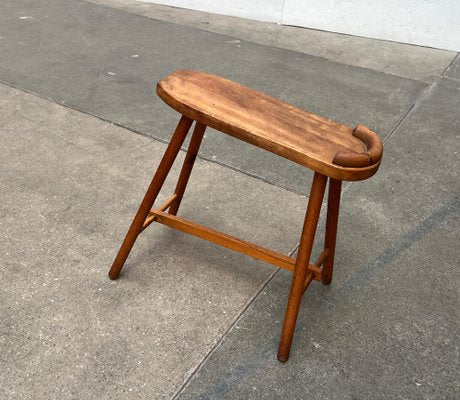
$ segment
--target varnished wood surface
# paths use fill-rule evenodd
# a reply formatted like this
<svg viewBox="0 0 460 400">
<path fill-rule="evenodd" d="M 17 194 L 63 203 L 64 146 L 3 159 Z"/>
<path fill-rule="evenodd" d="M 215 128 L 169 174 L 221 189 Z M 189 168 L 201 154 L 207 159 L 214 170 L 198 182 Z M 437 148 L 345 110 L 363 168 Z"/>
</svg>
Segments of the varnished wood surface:
<svg viewBox="0 0 460 400">
<path fill-rule="evenodd" d="M 154 221 L 294 272 L 278 350 L 278 360 L 285 362 L 289 356 L 297 318 L 303 294 L 313 280 L 321 280 L 326 284 L 331 283 L 336 240 L 341 186 L 341 181 L 366 179 L 377 171 L 383 152 L 383 146 L 377 135 L 365 126 L 359 124 L 355 129 L 328 120 L 233 82 L 212 75 L 191 71 L 177 71 L 158 83 L 157 92 L 164 101 L 182 114 L 180 121 L 109 272 L 110 279 L 117 279 L 138 234 Z M 315 171 L 297 257 L 293 258 L 271 250 L 181 218 L 176 215 L 187 185 L 204 133 L 206 125 L 303 165 Z M 164 182 L 192 124 L 192 120 L 197 121 L 174 193 L 159 210 L 150 210 Z M 328 198 L 328 208 L 324 249 L 314 264 L 309 263 L 328 175 L 331 179 Z"/>
<path fill-rule="evenodd" d="M 177 202 L 178 196 L 175 192 L 162 206 L 158 208 L 158 210 L 163 211 L 164 211 L 169 208 L 173 203 Z M 151 223 L 155 221 L 156 217 L 154 213 L 150 211 L 141 229 L 141 232 L 147 228 Z"/>
<path fill-rule="evenodd" d="M 288 256 L 263 247 L 255 244 L 212 229 L 193 222 L 164 212 L 159 210 L 152 210 L 151 212 L 155 217 L 155 221 L 159 223 L 198 237 L 227 248 L 248 255 L 252 257 L 280 267 L 287 270 L 293 271 L 296 260 Z"/>
<path fill-rule="evenodd" d="M 138 210 L 123 242 L 109 272 L 110 279 L 114 280 L 118 279 L 121 270 L 139 234 L 143 229 L 144 224 L 155 201 L 177 156 L 190 128 L 193 121 L 185 116 L 182 116 L 169 144 L 157 169 Z"/>
<path fill-rule="evenodd" d="M 356 168 L 370 166 L 379 162 L 383 153 L 383 146 L 377 135 L 365 126 L 358 124 L 352 134 L 366 144 L 367 152 L 361 153 L 339 150 L 333 159 L 333 163 L 345 167 L 354 167 Z"/>
<path fill-rule="evenodd" d="M 295 327 L 300 306 L 303 294 L 308 286 L 314 278 L 314 271 L 309 271 L 308 267 L 315 236 L 323 198 L 327 180 L 327 177 L 315 172 L 312 184 L 300 242 L 288 302 L 284 319 L 278 351 L 278 360 L 282 362 L 287 361 L 290 351 Z"/>
<path fill-rule="evenodd" d="M 328 256 L 324 261 L 322 275 L 322 282 L 325 284 L 330 284 L 332 280 L 335 254 L 336 240 L 338 224 L 341 190 L 342 182 L 338 180 L 330 179 L 329 184 L 328 201 L 326 223 L 325 239 L 324 246 L 329 252 Z"/>
<path fill-rule="evenodd" d="M 381 158 L 376 156 L 380 140 L 375 133 L 369 130 L 370 139 L 365 142 L 355 135 L 352 128 L 313 114 L 229 80 L 209 74 L 187 70 L 179 70 L 159 82 L 157 86 L 157 93 L 167 104 L 182 114 L 197 121 L 298 163 L 324 175 L 343 180 L 361 180 L 372 176 L 378 168 Z M 352 164 L 340 165 L 340 160 L 352 160 Z M 374 159 L 368 156 L 371 143 Z M 338 152 L 340 154 L 339 161 L 333 162 Z M 368 165 L 362 165 L 363 159 Z"/>
<path fill-rule="evenodd" d="M 175 192 L 177 196 L 177 200 L 172 205 L 169 210 L 169 214 L 176 215 L 180 206 L 188 181 L 190 177 L 195 160 L 197 155 L 206 129 L 206 125 L 196 122 L 192 137 L 188 148 L 178 180 L 176 187 Z"/>
</svg>

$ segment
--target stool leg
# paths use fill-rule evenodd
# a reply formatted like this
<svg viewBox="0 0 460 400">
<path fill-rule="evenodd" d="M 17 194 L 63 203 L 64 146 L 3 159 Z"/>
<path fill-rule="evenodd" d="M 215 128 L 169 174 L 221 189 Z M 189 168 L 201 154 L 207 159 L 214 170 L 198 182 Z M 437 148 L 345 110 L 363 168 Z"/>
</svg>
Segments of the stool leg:
<svg viewBox="0 0 460 400">
<path fill-rule="evenodd" d="M 278 352 L 278 360 L 284 362 L 288 360 L 299 309 L 304 289 L 308 266 L 310 258 L 323 198 L 327 179 L 327 177 L 318 173 L 315 173 L 312 185 L 305 219 L 296 262 L 287 308 L 285 315 Z"/>
<path fill-rule="evenodd" d="M 149 212 L 160 191 L 163 184 L 172 166 L 183 143 L 193 121 L 185 116 L 182 116 L 153 178 L 141 204 L 125 238 L 115 259 L 109 272 L 110 279 L 114 280 L 118 278 L 121 270 L 125 262 Z"/>
<path fill-rule="evenodd" d="M 205 130 L 207 126 L 197 122 L 196 122 L 192 137 L 185 158 L 178 180 L 175 191 L 175 193 L 177 196 L 175 200 L 169 209 L 169 214 L 177 215 L 178 210 L 181 202 L 189 179 L 197 154 L 200 147 Z"/>
<path fill-rule="evenodd" d="M 339 212 L 339 208 L 341 192 L 341 187 L 342 181 L 333 179 L 331 178 L 329 182 L 327 217 L 326 223 L 325 246 L 329 251 L 328 255 L 323 265 L 322 276 L 322 282 L 325 284 L 330 284 L 332 280 L 336 241 Z"/>
</svg>

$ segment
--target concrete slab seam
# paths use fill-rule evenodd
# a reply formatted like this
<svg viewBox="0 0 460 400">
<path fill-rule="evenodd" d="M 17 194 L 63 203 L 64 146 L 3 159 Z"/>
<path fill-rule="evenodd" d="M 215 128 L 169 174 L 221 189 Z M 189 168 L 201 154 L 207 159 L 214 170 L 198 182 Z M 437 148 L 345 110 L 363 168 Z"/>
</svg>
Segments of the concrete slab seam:
<svg viewBox="0 0 460 400">
<path fill-rule="evenodd" d="M 392 261 L 404 251 L 411 247 L 411 245 L 422 238 L 431 231 L 439 223 L 446 219 L 454 212 L 458 211 L 460 204 L 460 199 L 457 195 L 451 202 L 435 211 L 428 217 L 398 241 L 398 244 L 385 250 L 372 262 L 348 280 L 343 286 L 333 293 L 333 295 L 340 294 L 339 298 L 343 301 L 343 296 L 349 295 L 365 281 L 372 277 L 375 272 Z M 203 400 L 222 398 L 232 390 L 237 383 L 241 383 L 252 372 L 263 366 L 270 357 L 276 343 L 268 342 L 253 352 L 244 356 L 244 363 L 239 364 L 232 368 L 230 373 L 217 382 L 200 393 L 199 398 Z M 323 300 L 327 302 L 331 305 L 335 303 L 335 299 L 326 294 Z M 302 329 L 302 324 L 300 320 L 295 331 Z"/>
<path fill-rule="evenodd" d="M 127 130 L 131 132 L 165 144 L 169 144 L 168 141 L 157 136 L 145 133 L 128 126 L 115 122 L 103 117 L 84 110 L 82 110 L 70 104 L 59 102 L 54 99 L 47 97 L 25 89 L 21 87 L 17 87 L 10 83 L 0 80 L 0 84 L 35 96 L 39 98 L 81 113 L 98 119 L 105 122 Z M 298 195 L 305 196 L 305 194 L 278 183 L 270 181 L 267 179 L 258 175 L 238 168 L 199 154 L 197 158 L 229 169 L 271 185 L 288 191 Z M 180 150 L 185 153 L 188 147 L 184 146 Z"/>
<path fill-rule="evenodd" d="M 256 44 L 263 47 L 283 50 L 297 54 L 301 54 L 327 61 L 330 63 L 347 67 L 351 67 L 368 71 L 375 71 L 375 70 L 357 65 L 342 63 L 320 56 L 288 49 L 281 47 L 258 43 L 238 38 L 243 43 Z M 236 37 L 210 31 L 195 27 L 191 27 L 177 23 L 163 20 L 140 14 L 134 14 L 124 9 L 112 7 L 107 4 L 96 4 L 101 7 L 113 9 L 124 13 L 138 16 L 147 19 L 157 21 L 168 24 L 187 28 L 212 34 L 231 39 L 236 39 Z M 402 76 L 383 71 L 378 71 L 378 72 L 391 77 L 402 78 L 412 81 L 426 83 L 422 80 L 415 79 L 410 77 Z M 79 2 L 94 6 L 95 4 L 89 1 L 83 0 L 78 0 Z M 293 25 L 285 25 L 301 29 L 300 27 Z M 419 47 L 428 47 L 426 46 L 416 46 Z M 304 28 L 308 30 L 312 28 Z M 354 35 L 346 35 L 350 37 Z M 336 31 L 331 33 L 337 33 Z"/>
<path fill-rule="evenodd" d="M 449 69 L 456 61 L 460 54 L 460 53 L 457 53 L 456 55 L 447 66 L 444 70 L 441 75 L 444 76 L 445 76 L 446 73 Z"/>
<path fill-rule="evenodd" d="M 376 272 L 392 262 L 396 257 L 409 248 L 415 243 L 432 231 L 435 226 L 443 221 L 450 215 L 460 211 L 460 197 L 457 195 L 448 203 L 439 208 L 409 231 L 401 237 L 391 246 L 382 251 L 373 261 L 364 267 L 351 277 L 339 288 L 328 296 L 332 300 L 335 295 L 343 296 L 352 293 L 357 287 L 362 287 L 363 283 L 369 280 Z"/>
<path fill-rule="evenodd" d="M 236 326 L 247 310 L 279 272 L 282 268 L 276 268 L 274 272 L 261 284 L 259 288 L 253 296 L 253 297 L 249 299 L 243 307 L 240 313 L 236 317 L 232 324 L 228 328 L 221 336 L 218 340 L 210 350 L 203 358 L 201 362 L 197 365 L 172 397 L 171 400 L 174 400 L 178 398 L 186 388 L 195 375 L 200 371 L 202 367 L 211 356 L 219 347 L 222 342 L 225 338 L 234 328 Z M 299 241 L 294 247 L 287 255 L 291 258 L 296 251 L 299 245 Z"/>
<path fill-rule="evenodd" d="M 327 300 L 333 302 L 335 294 L 350 294 L 357 285 L 363 283 L 363 280 L 368 280 L 378 269 L 387 264 L 399 254 L 410 247 L 413 243 L 425 235 L 438 223 L 443 220 L 453 212 L 457 210 L 460 204 L 457 196 L 452 202 L 439 209 L 423 221 L 405 236 L 398 241 L 398 245 L 391 248 L 387 249 L 377 257 L 375 261 L 364 268 L 351 278 L 340 288 L 329 295 Z M 186 388 L 196 373 L 198 373 L 207 360 L 218 347 L 227 334 L 234 328 L 245 312 L 249 307 L 257 298 L 263 290 L 276 275 L 279 271 L 278 268 L 267 280 L 262 287 L 249 303 L 216 345 L 207 355 L 171 400 L 177 399 Z M 441 76 L 421 94 L 398 122 L 388 135 L 384 138 L 383 143 L 387 142 L 398 128 L 412 111 L 433 89 L 438 83 L 442 76 Z M 231 386 L 225 382 L 219 387 L 215 387 L 212 395 L 208 394 L 204 398 L 211 398 L 217 394 L 221 396 L 225 394 Z M 245 371 L 254 367 L 254 365 L 247 365 L 244 370 L 240 366 L 238 376 L 243 376 Z M 348 191 L 350 181 L 342 189 L 342 194 Z M 265 353 L 271 349 L 265 348 L 260 350 Z M 298 246 L 291 253 L 292 255 Z"/>
<path fill-rule="evenodd" d="M 441 75 L 444 79 L 447 79 L 452 80 L 457 82 L 460 81 L 460 79 L 456 78 L 457 77 L 447 76 L 446 74 L 453 64 L 456 63 L 457 59 L 459 59 L 460 55 L 460 53 L 456 53 L 458 54 L 453 58 L 449 64 L 444 70 Z"/>
<path fill-rule="evenodd" d="M 413 104 L 409 108 L 407 111 L 399 120 L 391 130 L 388 135 L 384 138 L 383 143 L 385 143 L 389 140 L 410 114 L 418 108 L 422 102 L 434 89 L 438 84 L 443 77 L 446 72 L 449 68 L 454 62 L 458 55 L 457 54 L 443 72 L 442 74 L 435 78 L 435 79 L 429 86 L 425 88 L 415 100 Z"/>
</svg>

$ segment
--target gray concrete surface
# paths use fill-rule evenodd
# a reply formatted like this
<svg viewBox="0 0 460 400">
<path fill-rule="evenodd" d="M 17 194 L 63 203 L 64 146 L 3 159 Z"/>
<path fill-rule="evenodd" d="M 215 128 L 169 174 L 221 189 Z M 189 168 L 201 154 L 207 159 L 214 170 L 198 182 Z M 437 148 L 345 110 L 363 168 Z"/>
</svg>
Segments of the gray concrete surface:
<svg viewBox="0 0 460 400">
<path fill-rule="evenodd" d="M 305 296 L 299 319 L 290 360 L 284 365 L 276 361 L 276 351 L 290 283 L 290 274 L 283 272 L 278 273 L 196 374 L 179 399 L 279 399 L 457 399 L 460 387 L 458 341 L 460 329 L 458 246 L 460 239 L 460 193 L 458 144 L 460 117 L 458 111 L 460 107 L 459 83 L 444 79 L 428 95 L 393 134 L 385 149 L 385 160 L 379 173 L 369 181 L 351 184 L 343 199 L 334 281 L 330 287 L 315 284 Z"/>
<path fill-rule="evenodd" d="M 460 58 L 457 54 L 457 56 L 449 66 L 445 74 L 448 77 L 454 79 L 460 80 Z"/>
<path fill-rule="evenodd" d="M 4 0 L 0 17 L 1 34 L 0 49 L 3 59 L 0 65 L 0 80 L 12 85 L 146 134 L 168 141 L 177 119 L 177 113 L 164 105 L 154 94 L 154 82 L 173 70 L 181 68 L 201 69 L 224 76 L 268 93 L 326 117 L 354 125 L 358 123 L 367 124 L 384 137 L 389 134 L 427 86 L 421 82 L 336 63 L 291 51 L 259 45 L 247 42 L 235 43 L 228 37 L 130 14 L 125 12 L 78 1 L 44 0 L 37 3 L 24 0 Z M 205 157 L 304 194 L 308 189 L 309 181 L 304 169 L 284 160 L 224 135 L 212 132 L 208 136 L 201 153 Z"/>
<path fill-rule="evenodd" d="M 456 54 L 455 52 L 380 40 L 371 39 L 347 35 L 257 21 L 153 4 L 139 2 L 135 0 L 85 0 L 92 3 L 105 5 L 152 18 L 192 27 L 237 38 L 255 43 L 287 49 L 324 58 L 336 62 L 368 68 L 378 71 L 428 82 L 432 81 L 441 74 Z"/>
<path fill-rule="evenodd" d="M 192 237 L 155 225 L 139 238 L 119 281 L 108 280 L 107 272 L 164 149 L 165 145 L 86 115 L 1 85 L 0 90 L 0 147 L 2 151 L 1 179 L 0 252 L 1 256 L 0 333 L 0 399 L 81 399 L 170 398 L 188 375 L 210 350 L 258 289 L 273 272 L 274 268 Z M 198 160 L 181 212 L 187 217 L 285 252 L 293 251 L 301 228 L 298 223 L 303 216 L 306 199 L 293 193 L 267 184 L 224 167 Z M 162 197 L 172 194 L 175 182 L 171 178 Z M 290 204 L 289 216 L 277 206 L 281 203 Z"/>
<path fill-rule="evenodd" d="M 458 148 L 460 96 L 458 59 L 452 53 L 395 44 L 351 38 L 319 32 L 284 29 L 156 6 L 133 7 L 129 0 L 94 0 L 111 8 L 77 0 L 4 1 L 0 3 L 0 83 L 0 176 L 0 399 L 253 399 L 357 398 L 456 399 L 459 389 L 459 209 Z M 109 282 L 106 274 L 178 117 L 153 95 L 154 81 L 173 69 L 186 67 L 208 70 L 252 86 L 313 111 L 350 124 L 363 122 L 378 130 L 386 142 L 382 169 L 371 180 L 348 184 L 344 191 L 334 282 L 329 288 L 313 282 L 303 305 L 290 361 L 282 365 L 274 359 L 291 276 L 271 267 L 160 226 L 151 227 L 139 239 L 119 281 Z M 311 174 L 210 130 L 181 211 L 190 218 L 288 253 L 295 249 L 306 201 L 303 195 Z M 342 54 L 336 52 L 341 40 L 350 47 Z M 385 66 L 385 50 L 395 54 Z M 291 35 L 299 40 L 290 46 L 285 42 Z M 318 41 L 308 48 L 308 37 Z M 274 33 L 263 39 L 264 29 Z M 284 49 L 265 46 L 269 42 Z M 173 178 L 166 185 L 172 191 Z"/>
</svg>

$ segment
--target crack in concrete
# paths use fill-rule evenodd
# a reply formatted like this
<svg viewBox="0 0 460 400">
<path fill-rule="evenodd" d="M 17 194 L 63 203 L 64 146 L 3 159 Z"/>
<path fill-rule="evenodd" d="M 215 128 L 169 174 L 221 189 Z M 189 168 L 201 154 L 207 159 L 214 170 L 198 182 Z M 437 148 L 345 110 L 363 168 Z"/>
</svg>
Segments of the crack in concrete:
<svg viewBox="0 0 460 400">
<path fill-rule="evenodd" d="M 407 234 L 400 239 L 396 245 L 387 249 L 383 252 L 370 264 L 365 267 L 349 280 L 333 294 L 331 294 L 324 300 L 333 305 L 336 293 L 347 294 L 351 293 L 358 283 L 362 283 L 363 280 L 367 280 L 384 265 L 388 264 L 404 251 L 411 247 L 411 245 L 423 237 L 431 231 L 435 225 L 443 221 L 448 215 L 457 210 L 460 204 L 457 196 L 452 202 L 439 209 L 423 221 Z M 204 358 L 197 367 L 187 378 L 183 385 L 173 396 L 171 400 L 176 400 L 184 391 L 188 385 L 223 341 L 226 335 L 231 332 L 241 319 L 248 308 L 255 302 L 262 292 L 274 278 L 280 270 L 279 267 L 264 283 L 254 296 L 249 301 L 226 332 L 221 337 L 212 349 Z M 457 55 L 439 76 L 416 98 L 414 102 L 395 125 L 390 132 L 382 141 L 384 143 L 388 142 L 393 135 L 411 113 L 418 108 L 425 98 L 427 98 L 434 89 L 450 67 L 455 61 L 459 55 L 457 52 Z M 211 393 L 216 394 L 223 395 L 229 390 L 230 385 L 224 383 Z M 253 369 L 255 365 L 246 365 L 247 368 L 240 368 L 238 376 L 243 376 L 246 370 Z M 342 196 L 349 188 L 349 181 L 342 190 Z M 271 348 L 265 347 L 259 353 L 271 351 Z M 292 256 L 298 248 L 299 244 L 288 255 Z M 264 357 L 257 357 L 261 361 Z M 210 398 L 209 395 L 203 398 Z"/>
<path fill-rule="evenodd" d="M 460 197 L 456 196 L 448 203 L 437 209 L 408 232 L 397 239 L 393 245 L 387 248 L 381 253 L 370 263 L 364 267 L 351 277 L 339 288 L 333 292 L 328 293 L 328 297 L 333 301 L 336 296 L 342 299 L 344 295 L 348 295 L 356 289 L 360 287 L 386 265 L 388 265 L 396 259 L 401 254 L 408 249 L 414 244 L 431 232 L 435 226 L 440 224 L 450 215 L 459 211 L 460 207 Z"/>
<path fill-rule="evenodd" d="M 85 110 L 82 110 L 76 107 L 36 93 L 2 80 L 0 80 L 0 84 L 4 85 L 23 92 L 59 105 L 74 111 L 96 118 L 102 121 L 127 130 L 131 132 L 156 141 L 168 145 L 168 141 L 157 136 L 143 132 L 119 123 L 110 120 L 104 117 L 97 115 Z M 271 185 L 301 196 L 306 196 L 305 193 L 300 192 L 288 187 L 259 176 L 258 175 L 238 168 L 199 154 L 197 158 L 229 169 L 242 174 L 264 182 Z M 180 148 L 182 152 L 186 153 L 187 147 Z"/>
<path fill-rule="evenodd" d="M 226 336 L 234 329 L 243 316 L 247 310 L 254 302 L 278 273 L 282 268 L 276 268 L 274 272 L 262 283 L 252 298 L 249 299 L 243 307 L 241 311 L 230 325 L 226 331 L 224 332 L 211 349 L 203 358 L 201 362 L 195 367 L 191 369 L 190 373 L 189 373 L 183 383 L 174 394 L 170 400 L 175 400 L 181 395 L 193 378 L 201 369 L 214 352 L 219 348 L 220 344 L 224 341 Z M 291 257 L 296 251 L 300 243 L 297 243 L 294 247 L 287 255 Z"/>
<path fill-rule="evenodd" d="M 442 78 L 446 77 L 445 74 L 458 57 L 460 53 L 456 53 L 458 54 L 453 58 L 449 64 L 439 76 L 416 98 L 414 102 L 407 111 L 394 126 L 388 135 L 384 138 L 383 143 L 386 143 L 393 135 L 411 113 L 419 108 L 420 104 L 431 94 L 437 85 L 438 85 Z"/>
<path fill-rule="evenodd" d="M 445 218 L 453 211 L 458 210 L 458 197 L 454 202 L 438 210 L 416 227 L 400 240 L 397 245 L 385 250 L 375 261 L 358 272 L 357 276 L 350 279 L 354 282 L 348 281 L 336 292 L 349 292 L 353 290 L 355 284 L 368 279 L 381 267 L 391 261 L 415 242 L 428 233 L 434 226 Z M 194 377 L 201 369 L 216 350 L 243 317 L 247 310 L 257 299 L 278 273 L 280 269 L 278 268 L 264 281 L 255 293 L 246 303 L 233 322 L 217 341 L 211 349 L 191 371 L 171 399 L 177 399 L 183 392 Z M 0 81 L 1 84 L 46 100 L 86 115 L 89 115 L 137 134 L 148 137 L 161 143 L 168 144 L 168 141 L 145 133 L 115 122 L 90 112 L 79 109 L 75 107 L 18 87 L 6 82 Z M 457 53 L 445 70 L 420 94 L 383 140 L 384 143 L 388 142 L 398 129 L 409 116 L 432 92 L 458 57 Z M 197 157 L 209 163 L 217 164 L 253 178 L 302 196 L 305 194 L 268 180 L 255 174 L 228 165 L 222 162 L 210 159 L 201 155 Z M 289 253 L 291 257 L 298 249 L 298 243 Z M 349 188 L 347 183 L 341 193 L 345 193 Z M 85 299 L 94 315 L 94 311 L 86 298 Z M 329 62 L 345 65 L 349 65 L 329 60 Z M 380 71 L 378 72 L 388 75 L 394 75 Z M 221 36 L 232 37 L 226 35 L 215 33 Z M 154 19 L 149 17 L 139 15 L 140 17 Z M 85 3 L 89 3 L 84 0 L 79 0 Z M 262 45 L 268 47 L 277 47 Z M 166 23 L 172 22 L 162 21 Z M 354 66 L 358 68 L 364 67 Z M 319 58 L 323 57 L 313 56 Z"/>
</svg>

